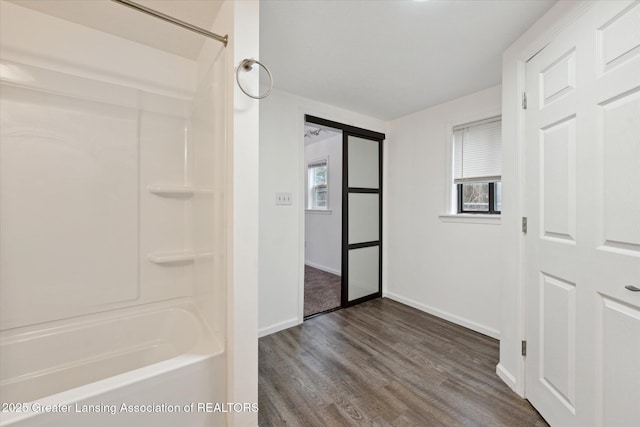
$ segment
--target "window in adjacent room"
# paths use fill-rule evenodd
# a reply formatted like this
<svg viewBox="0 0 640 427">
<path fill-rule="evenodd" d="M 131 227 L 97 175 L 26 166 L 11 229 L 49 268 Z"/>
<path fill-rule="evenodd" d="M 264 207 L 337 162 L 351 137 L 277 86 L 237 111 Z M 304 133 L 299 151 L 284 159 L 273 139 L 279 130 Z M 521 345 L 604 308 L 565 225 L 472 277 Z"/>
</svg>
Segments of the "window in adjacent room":
<svg viewBox="0 0 640 427">
<path fill-rule="evenodd" d="M 457 201 L 457 213 L 501 214 L 501 116 L 486 119 L 453 127 L 454 172 L 453 181 L 455 185 Z"/>
<path fill-rule="evenodd" d="M 322 159 L 320 160 L 308 163 L 307 168 L 308 196 L 308 209 L 314 209 L 321 210 L 328 209 L 328 159 Z"/>
</svg>

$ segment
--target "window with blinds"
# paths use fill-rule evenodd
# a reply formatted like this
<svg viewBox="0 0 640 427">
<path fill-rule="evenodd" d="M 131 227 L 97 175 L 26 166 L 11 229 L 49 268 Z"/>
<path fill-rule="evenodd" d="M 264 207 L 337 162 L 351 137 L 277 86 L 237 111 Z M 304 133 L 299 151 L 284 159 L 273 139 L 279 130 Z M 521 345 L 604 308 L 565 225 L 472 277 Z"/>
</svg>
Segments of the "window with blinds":
<svg viewBox="0 0 640 427">
<path fill-rule="evenodd" d="M 323 159 L 318 161 L 310 162 L 307 167 L 308 179 L 308 209 L 328 209 L 328 159 Z"/>
<path fill-rule="evenodd" d="M 453 148 L 454 168 L 453 181 L 457 188 L 458 204 L 458 213 L 474 213 L 499 214 L 501 209 L 501 118 L 498 116 L 479 121 L 453 127 Z"/>
</svg>

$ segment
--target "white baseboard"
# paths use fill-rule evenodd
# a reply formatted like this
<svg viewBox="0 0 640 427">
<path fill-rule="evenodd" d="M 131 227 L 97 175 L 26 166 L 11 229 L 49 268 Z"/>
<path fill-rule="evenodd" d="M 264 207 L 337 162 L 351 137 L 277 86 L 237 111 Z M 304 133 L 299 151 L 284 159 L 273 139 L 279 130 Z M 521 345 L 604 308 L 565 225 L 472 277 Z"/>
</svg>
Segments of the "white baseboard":
<svg viewBox="0 0 640 427">
<path fill-rule="evenodd" d="M 258 330 L 258 337 L 260 338 L 280 331 L 295 326 L 299 325 L 298 318 L 294 318 L 281 322 L 275 324 Z"/>
<path fill-rule="evenodd" d="M 516 390 L 516 380 L 514 376 L 500 363 L 496 366 L 496 372 L 499 378 L 501 378 L 513 391 L 517 393 Z"/>
<path fill-rule="evenodd" d="M 313 263 L 311 262 L 305 261 L 305 265 L 315 268 L 319 270 L 323 271 L 340 276 L 341 276 L 341 272 L 339 270 L 335 270 L 331 268 Z"/>
<path fill-rule="evenodd" d="M 433 307 L 428 306 L 426 305 L 390 292 L 385 292 L 383 296 L 409 306 L 452 322 L 472 330 L 496 339 L 500 339 L 500 332 L 496 329 L 485 326 L 478 323 Z"/>
</svg>

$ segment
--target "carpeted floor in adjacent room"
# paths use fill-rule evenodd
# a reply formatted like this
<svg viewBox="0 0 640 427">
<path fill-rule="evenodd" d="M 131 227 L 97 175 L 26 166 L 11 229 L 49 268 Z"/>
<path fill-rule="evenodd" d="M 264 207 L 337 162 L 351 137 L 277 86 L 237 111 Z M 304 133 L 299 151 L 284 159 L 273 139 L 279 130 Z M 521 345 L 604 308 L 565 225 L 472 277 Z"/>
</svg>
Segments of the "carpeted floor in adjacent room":
<svg viewBox="0 0 640 427">
<path fill-rule="evenodd" d="M 304 300 L 304 317 L 325 311 L 340 306 L 341 286 L 341 277 L 309 266 L 305 265 Z"/>
</svg>

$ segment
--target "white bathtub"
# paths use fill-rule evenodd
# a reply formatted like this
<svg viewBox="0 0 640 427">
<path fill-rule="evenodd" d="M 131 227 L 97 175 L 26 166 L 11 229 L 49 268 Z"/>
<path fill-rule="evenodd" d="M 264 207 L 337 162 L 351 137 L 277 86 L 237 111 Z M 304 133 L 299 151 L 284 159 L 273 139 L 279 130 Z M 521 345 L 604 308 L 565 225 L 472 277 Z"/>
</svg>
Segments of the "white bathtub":
<svg viewBox="0 0 640 427">
<path fill-rule="evenodd" d="M 2 403 L 0 426 L 93 426 L 211 426 L 224 424 L 224 408 L 216 407 L 215 403 L 225 403 L 225 369 L 223 347 L 206 328 L 189 300 L 183 299 L 114 311 L 21 329 L 4 331 L 0 339 L 0 399 Z"/>
</svg>

